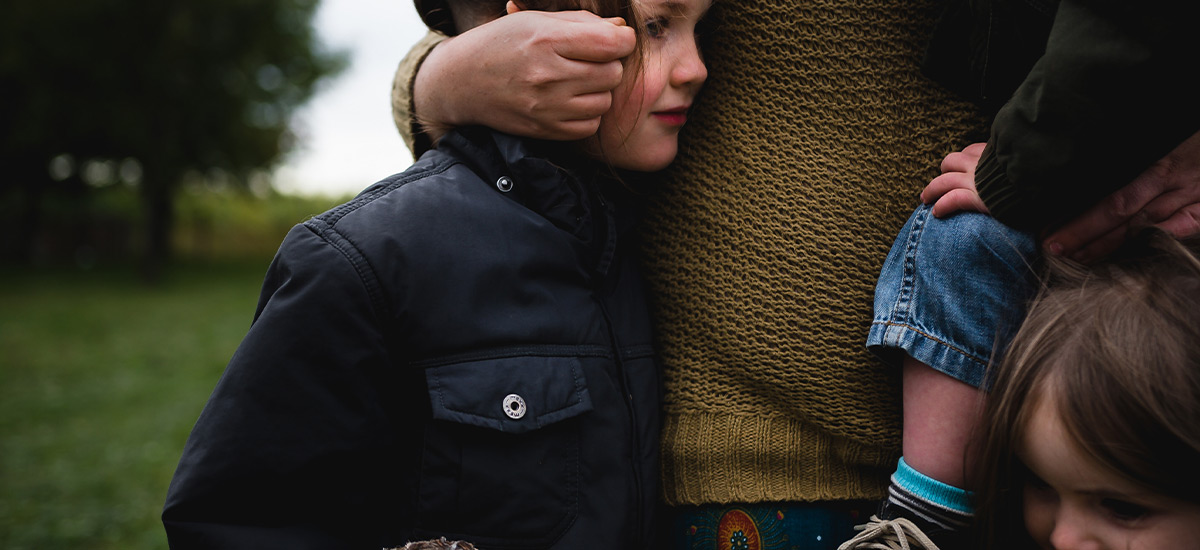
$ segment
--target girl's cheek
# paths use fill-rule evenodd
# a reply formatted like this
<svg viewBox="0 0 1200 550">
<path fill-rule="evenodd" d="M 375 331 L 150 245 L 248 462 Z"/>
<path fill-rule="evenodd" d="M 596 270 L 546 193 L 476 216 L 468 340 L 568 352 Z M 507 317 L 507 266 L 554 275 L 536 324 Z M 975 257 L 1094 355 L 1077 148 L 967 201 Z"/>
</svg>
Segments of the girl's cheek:
<svg viewBox="0 0 1200 550">
<path fill-rule="evenodd" d="M 1023 512 L 1026 528 L 1031 537 L 1043 548 L 1049 548 L 1049 540 L 1054 528 L 1058 505 L 1057 495 L 1053 494 L 1053 490 L 1045 487 L 1034 487 L 1026 484 L 1023 493 Z"/>
</svg>

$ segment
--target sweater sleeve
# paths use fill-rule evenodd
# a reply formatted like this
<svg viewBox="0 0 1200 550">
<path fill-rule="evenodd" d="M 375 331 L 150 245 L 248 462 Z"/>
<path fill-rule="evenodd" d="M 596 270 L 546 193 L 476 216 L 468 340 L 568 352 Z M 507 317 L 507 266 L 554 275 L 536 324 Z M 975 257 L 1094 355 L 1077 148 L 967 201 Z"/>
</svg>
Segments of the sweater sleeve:
<svg viewBox="0 0 1200 550">
<path fill-rule="evenodd" d="M 415 44 L 401 62 L 394 77 L 391 98 L 393 119 L 405 143 L 416 158 L 432 147 L 431 139 L 423 131 L 415 116 L 413 100 L 413 85 L 418 69 L 435 46 L 445 39 L 444 35 L 434 32 L 430 32 Z"/>
<path fill-rule="evenodd" d="M 1157 0 L 1134 2 L 1107 0 L 1061 0 L 1045 52 L 1011 98 L 997 114 L 987 146 L 976 171 L 976 182 L 981 196 L 998 220 L 1020 229 L 1040 230 L 1069 220 L 1125 184 L 1200 128 L 1200 102 L 1195 101 L 1191 72 L 1182 68 L 1194 65 L 1195 43 L 1190 37 L 1198 13 L 1194 3 Z"/>
<path fill-rule="evenodd" d="M 398 452 L 404 426 L 397 426 L 392 403 L 403 401 L 392 373 L 390 358 L 375 306 L 355 266 L 346 255 L 306 227 L 299 226 L 289 234 L 268 272 L 255 321 L 231 360 L 192 431 L 170 487 L 163 517 L 171 549 L 271 549 L 380 548 L 384 539 L 382 513 L 394 522 L 399 514 L 388 512 L 387 491 L 397 483 L 389 477 L 405 471 L 404 452 Z"/>
</svg>

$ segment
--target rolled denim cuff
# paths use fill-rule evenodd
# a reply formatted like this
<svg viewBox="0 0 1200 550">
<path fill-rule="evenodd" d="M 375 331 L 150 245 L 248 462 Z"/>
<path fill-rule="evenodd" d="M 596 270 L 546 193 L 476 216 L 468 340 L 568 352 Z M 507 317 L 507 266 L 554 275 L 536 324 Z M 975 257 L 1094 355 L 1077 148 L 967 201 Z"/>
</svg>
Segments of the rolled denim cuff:
<svg viewBox="0 0 1200 550">
<path fill-rule="evenodd" d="M 999 359 L 1023 317 L 1029 301 L 1036 292 L 1037 279 L 1033 265 L 1037 252 L 1032 235 L 1011 228 L 984 214 L 963 212 L 944 219 L 933 218 L 930 206 L 921 205 L 905 224 L 888 255 L 876 286 L 873 321 L 867 340 L 868 349 L 886 362 L 899 365 L 907 355 L 961 381 L 977 387 L 985 386 L 988 364 Z"/>
</svg>

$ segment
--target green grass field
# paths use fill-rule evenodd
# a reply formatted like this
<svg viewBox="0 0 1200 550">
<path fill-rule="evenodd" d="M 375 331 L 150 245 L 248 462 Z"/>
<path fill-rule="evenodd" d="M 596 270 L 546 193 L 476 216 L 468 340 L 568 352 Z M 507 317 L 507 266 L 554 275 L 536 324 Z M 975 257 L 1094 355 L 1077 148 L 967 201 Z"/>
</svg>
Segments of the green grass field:
<svg viewBox="0 0 1200 550">
<path fill-rule="evenodd" d="M 290 227 L 345 199 L 271 195 L 260 197 L 239 191 L 185 188 L 177 195 L 174 246 L 179 259 L 156 286 L 146 285 L 133 266 L 137 261 L 120 253 L 139 249 L 141 215 L 135 191 L 118 186 L 94 190 L 86 197 L 50 197 L 45 201 L 46 253 L 30 267 L 13 268 L 0 259 L 0 550 L 166 549 L 160 515 L 167 488 L 187 436 L 224 367 L 248 329 L 270 257 Z M 17 203 L 0 200 L 0 212 L 11 211 Z"/>
<path fill-rule="evenodd" d="M 159 549 L 167 547 L 159 516 L 169 482 L 187 435 L 223 368 L 250 324 L 267 259 L 228 263 L 187 263 L 173 267 L 159 286 L 143 286 L 132 269 L 98 268 L 90 270 L 3 270 L 0 274 L 0 549 Z"/>
</svg>

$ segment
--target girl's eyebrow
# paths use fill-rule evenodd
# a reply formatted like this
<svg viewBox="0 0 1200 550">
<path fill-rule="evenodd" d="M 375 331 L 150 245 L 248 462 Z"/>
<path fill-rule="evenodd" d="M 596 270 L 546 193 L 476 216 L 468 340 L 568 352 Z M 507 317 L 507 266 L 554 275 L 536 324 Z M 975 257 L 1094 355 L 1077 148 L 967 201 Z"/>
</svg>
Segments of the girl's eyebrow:
<svg viewBox="0 0 1200 550">
<path fill-rule="evenodd" d="M 1144 502 L 1150 497 L 1154 496 L 1154 493 L 1146 492 L 1125 492 L 1104 488 L 1083 488 L 1076 491 L 1080 495 L 1104 499 L 1112 499 L 1125 501 Z"/>
<path fill-rule="evenodd" d="M 682 15 L 686 14 L 688 7 L 687 3 L 675 0 L 667 0 L 663 2 L 651 3 L 660 9 L 668 11 L 673 15 Z"/>
</svg>

